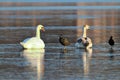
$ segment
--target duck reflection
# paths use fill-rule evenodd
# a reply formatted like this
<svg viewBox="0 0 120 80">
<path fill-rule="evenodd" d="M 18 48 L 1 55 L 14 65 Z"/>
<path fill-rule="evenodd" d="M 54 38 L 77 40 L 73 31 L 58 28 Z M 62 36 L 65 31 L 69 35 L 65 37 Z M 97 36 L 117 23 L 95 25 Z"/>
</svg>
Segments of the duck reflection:
<svg viewBox="0 0 120 80">
<path fill-rule="evenodd" d="M 110 60 L 113 60 L 114 59 L 113 52 L 114 54 L 114 49 L 112 48 L 109 49 L 110 56 Z"/>
<path fill-rule="evenodd" d="M 61 49 L 59 58 L 61 59 L 65 58 L 66 54 L 67 56 L 68 54 L 67 55 L 68 51 L 67 49 Z"/>
<path fill-rule="evenodd" d="M 92 56 L 92 48 L 86 48 L 88 49 L 84 49 L 86 50 L 84 51 L 82 56 L 83 62 L 83 64 L 84 76 L 88 76 L 89 72 L 90 61 Z"/>
<path fill-rule="evenodd" d="M 30 62 L 30 66 L 34 68 L 37 68 L 37 79 L 34 80 L 42 80 L 42 79 L 44 72 L 44 57 L 45 49 L 40 49 L 38 50 L 24 50 L 23 53 L 23 57 L 24 57 Z"/>
</svg>

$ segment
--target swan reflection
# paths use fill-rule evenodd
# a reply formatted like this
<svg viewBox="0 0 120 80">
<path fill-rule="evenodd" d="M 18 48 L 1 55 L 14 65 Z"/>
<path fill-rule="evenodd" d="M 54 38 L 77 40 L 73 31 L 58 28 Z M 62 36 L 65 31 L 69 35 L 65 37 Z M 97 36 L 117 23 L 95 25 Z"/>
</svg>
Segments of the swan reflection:
<svg viewBox="0 0 120 80">
<path fill-rule="evenodd" d="M 23 51 L 23 55 L 27 60 L 30 63 L 30 65 L 32 68 L 37 68 L 37 72 L 36 73 L 37 73 L 37 80 L 42 80 L 42 78 L 44 73 L 44 53 L 45 53 L 45 50 L 44 49 L 39 49 L 39 50 L 25 50 Z M 36 78 L 36 77 L 35 78 Z M 36 79 L 35 80 L 36 80 Z"/>
<path fill-rule="evenodd" d="M 82 56 L 83 62 L 84 74 L 84 76 L 88 76 L 90 67 L 90 62 L 92 55 L 92 48 L 86 48 L 88 49 L 84 49 L 86 50 L 84 51 Z"/>
<path fill-rule="evenodd" d="M 83 70 L 85 79 L 87 76 L 88 76 L 90 67 L 90 63 L 92 55 L 92 48 L 87 48 L 85 49 L 75 49 L 75 51 L 78 56 L 79 53 L 81 57 L 82 56 Z"/>
</svg>

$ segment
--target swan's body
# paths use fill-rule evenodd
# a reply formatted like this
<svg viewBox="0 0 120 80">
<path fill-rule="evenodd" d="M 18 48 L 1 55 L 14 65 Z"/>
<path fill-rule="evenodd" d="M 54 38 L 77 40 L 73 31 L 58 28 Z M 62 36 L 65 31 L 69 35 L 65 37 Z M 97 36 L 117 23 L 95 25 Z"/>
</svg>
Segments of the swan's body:
<svg viewBox="0 0 120 80">
<path fill-rule="evenodd" d="M 36 31 L 36 36 L 31 38 L 26 38 L 28 39 L 22 40 L 24 41 L 19 43 L 24 47 L 22 48 L 29 49 L 38 49 L 46 47 L 45 46 L 44 42 L 40 37 L 40 30 L 44 30 L 44 27 L 42 25 L 38 25 Z"/>
<path fill-rule="evenodd" d="M 88 25 L 84 25 L 83 29 L 83 33 L 82 37 L 78 38 L 77 42 L 75 43 L 75 47 L 80 48 L 88 48 L 92 47 L 92 40 L 88 37 L 87 36 L 87 29 L 89 29 L 89 26 Z"/>
</svg>

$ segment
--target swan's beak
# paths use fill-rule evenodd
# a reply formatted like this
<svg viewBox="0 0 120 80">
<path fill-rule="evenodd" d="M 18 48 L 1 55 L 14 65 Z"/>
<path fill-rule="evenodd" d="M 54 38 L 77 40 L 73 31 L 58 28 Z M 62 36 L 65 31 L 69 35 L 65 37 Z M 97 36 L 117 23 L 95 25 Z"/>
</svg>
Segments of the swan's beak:
<svg viewBox="0 0 120 80">
<path fill-rule="evenodd" d="M 41 30 L 44 31 L 45 31 L 44 27 L 42 27 Z"/>
</svg>

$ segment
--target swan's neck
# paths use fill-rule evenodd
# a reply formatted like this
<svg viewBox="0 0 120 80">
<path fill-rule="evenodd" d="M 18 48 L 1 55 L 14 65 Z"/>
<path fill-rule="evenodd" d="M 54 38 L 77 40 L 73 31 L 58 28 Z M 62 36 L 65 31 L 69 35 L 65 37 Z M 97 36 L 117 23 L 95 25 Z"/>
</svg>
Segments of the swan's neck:
<svg viewBox="0 0 120 80">
<path fill-rule="evenodd" d="M 36 32 L 36 37 L 39 38 L 40 38 L 40 31 L 37 27 Z"/>
<path fill-rule="evenodd" d="M 83 37 L 87 37 L 87 30 L 84 26 L 83 31 Z"/>
</svg>

